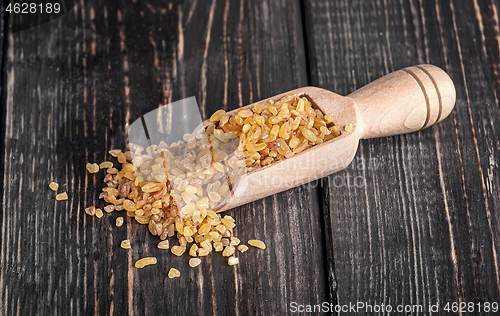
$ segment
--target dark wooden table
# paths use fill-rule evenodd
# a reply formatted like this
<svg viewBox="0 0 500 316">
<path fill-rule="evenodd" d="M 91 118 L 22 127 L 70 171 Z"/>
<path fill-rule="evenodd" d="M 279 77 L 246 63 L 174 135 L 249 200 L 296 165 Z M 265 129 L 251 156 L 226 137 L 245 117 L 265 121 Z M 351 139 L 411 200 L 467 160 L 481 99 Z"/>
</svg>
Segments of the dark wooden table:
<svg viewBox="0 0 500 316">
<path fill-rule="evenodd" d="M 35 28 L 14 33 L 3 11 L 0 22 L 2 145 L 0 284 L 0 315 L 289 315 L 300 308 L 325 303 L 343 307 L 363 302 L 375 308 L 390 305 L 394 315 L 429 315 L 429 305 L 439 305 L 439 315 L 453 314 L 453 303 L 475 311 L 464 315 L 499 315 L 484 309 L 500 303 L 500 169 L 500 115 L 499 111 L 500 69 L 499 1 L 462 0 L 442 1 L 372 0 L 237 1 L 203 0 L 165 2 L 153 0 L 118 1 L 82 0 L 68 14 Z M 158 240 L 139 224 L 129 221 L 121 228 L 114 226 L 115 213 L 100 219 L 87 217 L 82 209 L 95 203 L 103 179 L 85 172 L 86 161 L 103 161 L 109 149 L 125 147 L 125 125 L 163 104 L 195 95 L 204 119 L 220 107 L 229 110 L 300 86 L 315 85 L 345 95 L 394 70 L 420 63 L 433 63 L 448 72 L 457 87 L 457 103 L 450 117 L 434 127 L 407 135 L 361 141 L 354 162 L 342 172 L 229 211 L 238 223 L 236 234 L 244 241 L 257 237 L 269 245 L 265 251 L 250 251 L 240 256 L 240 264 L 231 268 L 218 253 L 208 256 L 196 270 L 187 267 L 188 256 L 176 257 L 155 247 Z M 56 202 L 47 184 L 54 179 L 71 197 L 65 202 Z M 158 265 L 139 270 L 132 267 L 136 259 L 149 255 L 158 256 Z M 376 314 L 367 307 L 341 315 L 388 315 L 387 310 Z M 118 244 L 129 236 L 138 246 L 129 251 L 122 250 Z M 166 277 L 171 266 L 180 267 L 182 276 L 174 280 Z M 396 314 L 398 306 L 414 310 Z"/>
</svg>

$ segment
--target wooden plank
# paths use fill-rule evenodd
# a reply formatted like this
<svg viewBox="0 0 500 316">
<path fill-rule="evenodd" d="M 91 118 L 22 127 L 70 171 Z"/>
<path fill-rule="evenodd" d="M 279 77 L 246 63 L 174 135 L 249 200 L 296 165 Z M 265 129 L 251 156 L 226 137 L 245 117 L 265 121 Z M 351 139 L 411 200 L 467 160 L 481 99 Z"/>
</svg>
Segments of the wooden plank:
<svg viewBox="0 0 500 316">
<path fill-rule="evenodd" d="M 307 84 L 299 1 L 191 1 L 160 4 L 156 1 L 112 2 L 82 0 L 68 15 L 31 30 L 9 35 L 11 39 L 5 67 L 7 81 L 4 87 L 8 92 L 3 104 L 6 110 L 3 192 L 2 234 L 0 264 L 0 313 L 9 315 L 60 314 L 68 315 L 91 314 L 115 315 L 136 314 L 203 315 L 258 314 L 263 315 L 290 314 L 288 303 L 317 304 L 327 299 L 317 191 L 314 186 L 303 186 L 230 211 L 239 224 L 236 233 L 243 241 L 254 238 L 263 239 L 269 247 L 264 252 L 253 248 L 240 256 L 240 265 L 230 268 L 219 253 L 208 256 L 197 270 L 188 268 L 188 255 L 178 258 L 156 248 L 157 238 L 150 236 L 145 227 L 129 220 L 120 228 L 113 225 L 118 213 L 100 219 L 87 217 L 82 210 L 87 206 L 95 204 L 102 185 L 102 175 L 88 175 L 85 170 L 86 161 L 103 161 L 111 148 L 124 148 L 126 125 L 162 104 L 195 95 L 204 119 L 219 107 L 230 109 Z M 60 191 L 67 190 L 70 197 L 67 202 L 56 202 L 47 185 L 52 180 L 61 183 Z M 137 270 L 132 266 L 137 259 L 152 255 L 158 257 L 158 265 Z M 181 270 L 181 277 L 173 280 L 166 278 L 171 266 Z M 130 252 L 120 248 L 120 242 L 127 238 L 132 240 L 133 247 Z"/>
<path fill-rule="evenodd" d="M 327 254 L 330 269 L 336 272 L 340 305 L 360 302 L 391 305 L 394 309 L 401 304 L 422 305 L 427 314 L 429 304 L 440 304 L 441 315 L 446 302 L 498 302 L 500 288 L 498 262 L 500 247 L 498 158 L 499 154 L 499 109 L 495 91 L 499 76 L 490 72 L 498 67 L 498 60 L 490 53 L 498 50 L 497 43 L 481 31 L 498 29 L 498 3 L 488 4 L 488 9 L 468 1 L 437 1 L 425 2 L 403 1 L 305 1 L 307 39 L 312 83 L 344 95 L 391 71 L 407 66 L 422 63 L 436 64 L 446 70 L 455 82 L 457 93 L 457 105 L 451 116 L 437 126 L 409 135 L 361 141 L 357 156 L 351 166 L 343 172 L 329 177 L 325 189 L 325 229 L 331 233 L 332 250 Z M 493 18 L 480 20 L 485 15 Z"/>
<path fill-rule="evenodd" d="M 2 69 L 3 63 L 4 53 L 4 49 L 5 33 L 6 29 L 4 19 L 5 21 L 5 14 L 3 10 L 0 14 L 0 69 Z M 2 86 L 3 78 L 4 77 L 0 76 L 0 96 L 2 92 Z"/>
<path fill-rule="evenodd" d="M 5 21 L 5 15 L 3 9 L 0 13 L 0 104 L 3 104 L 5 95 L 3 89 L 4 74 L 3 70 L 4 60 L 4 50 L 5 48 L 4 41 L 6 41 L 5 33 L 6 31 L 5 24 L 4 19 Z M 0 105 L 0 121 L 4 121 L 5 115 L 4 107 Z M 3 192 L 3 184 L 4 183 L 0 182 L 0 192 Z M 0 130 L 0 139 L 4 140 L 3 139 L 3 130 Z M 0 149 L 3 151 L 4 146 L 3 141 L 0 144 Z M 0 174 L 3 174 L 3 164 L 0 167 Z M 1 216 L 0 220 L 1 221 Z"/>
<path fill-rule="evenodd" d="M 5 18 L 4 9 L 0 13 L 0 105 L 0 121 L 5 121 L 5 110 L 4 106 L 6 97 L 3 82 L 4 84 L 4 58 L 5 56 L 4 51 L 5 47 L 4 43 L 6 40 L 5 34 L 6 32 L 5 21 L 4 23 Z M 3 127 L 0 132 L 0 139 L 3 139 L 0 143 L 0 148 L 4 153 L 4 139 L 3 137 L 5 133 Z M 0 192 L 4 192 L 5 183 L 2 181 L 0 184 Z M 3 175 L 4 173 L 4 164 L 0 164 L 0 174 Z M 0 226 L 3 222 L 3 216 L 0 216 Z M 0 239 L 1 237 L 3 240 L 3 235 L 0 235 Z M 1 307 L 0 311 L 2 311 Z"/>
<path fill-rule="evenodd" d="M 4 78 L 3 74 L 4 56 L 4 51 L 5 47 L 4 42 L 6 41 L 5 32 L 6 34 L 5 17 L 6 19 L 5 14 L 3 10 L 0 13 L 0 100 L 3 100 L 3 89 L 2 91 Z M 2 122 L 5 116 L 4 113 L 4 109 L 0 106 L 0 107 L 1 118 Z M 2 172 L 2 167 L 0 167 L 0 172 Z"/>
</svg>

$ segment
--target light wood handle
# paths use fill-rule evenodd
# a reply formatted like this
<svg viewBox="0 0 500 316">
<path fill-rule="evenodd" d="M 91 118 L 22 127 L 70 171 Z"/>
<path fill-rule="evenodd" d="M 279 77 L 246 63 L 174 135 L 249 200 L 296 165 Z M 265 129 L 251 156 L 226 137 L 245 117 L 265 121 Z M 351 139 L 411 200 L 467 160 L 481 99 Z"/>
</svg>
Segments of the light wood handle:
<svg viewBox="0 0 500 316">
<path fill-rule="evenodd" d="M 456 96 L 454 84 L 448 74 L 436 66 L 425 64 L 406 68 L 396 71 L 372 82 L 349 95 L 354 101 L 358 111 L 358 127 L 360 138 L 371 138 L 395 135 L 411 132 L 426 128 L 439 122 L 448 116 L 454 107 Z"/>
</svg>

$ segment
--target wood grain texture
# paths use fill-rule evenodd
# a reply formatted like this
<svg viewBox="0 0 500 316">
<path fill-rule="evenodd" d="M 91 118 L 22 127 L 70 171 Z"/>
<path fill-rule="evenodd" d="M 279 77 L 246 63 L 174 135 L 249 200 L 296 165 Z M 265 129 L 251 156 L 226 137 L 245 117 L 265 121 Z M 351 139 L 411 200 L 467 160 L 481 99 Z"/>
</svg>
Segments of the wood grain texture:
<svg viewBox="0 0 500 316">
<path fill-rule="evenodd" d="M 6 31 L 5 20 L 5 15 L 3 9 L 0 13 L 0 104 L 3 104 L 5 96 L 3 83 L 5 76 L 3 65 L 4 65 L 4 51 L 6 39 L 5 35 Z M 4 107 L 0 105 L 0 121 L 5 122 L 5 114 Z M 2 153 L 4 148 L 3 145 L 4 145 L 3 141 L 4 129 L 0 129 L 0 139 L 3 139 L 0 143 L 0 149 Z M 3 192 L 4 183 L 0 180 L 0 192 Z M 3 175 L 3 163 L 0 166 L 0 174 Z M 1 215 L 0 220 L 1 222 Z"/>
<path fill-rule="evenodd" d="M 499 1 L 337 0 L 250 1 L 246 0 L 128 1 L 82 0 L 69 14 L 36 28 L 13 34 L 3 25 L 4 17 L 0 15 L 0 88 L 2 112 L 2 211 L 0 219 L 0 315 L 183 315 L 287 315 L 292 301 L 302 304 L 366 302 L 376 304 L 440 304 L 442 310 L 446 302 L 500 302 L 500 182 L 499 178 L 500 120 Z M 413 134 L 362 141 L 352 164 L 346 170 L 318 181 L 228 211 L 240 223 L 235 233 L 244 241 L 255 237 L 267 241 L 266 251 L 252 249 L 240 256 L 240 264 L 233 268 L 218 253 L 204 259 L 198 269 L 187 269 L 188 256 L 178 258 L 156 248 L 157 239 L 131 220 L 119 229 L 114 224 L 117 213 L 98 220 L 84 215 L 83 208 L 96 203 L 102 177 L 85 173 L 85 162 L 105 160 L 107 150 L 126 146 L 126 124 L 166 103 L 195 95 L 203 120 L 220 107 L 230 110 L 289 90 L 311 84 L 345 95 L 392 71 L 418 63 L 433 63 L 449 73 L 457 89 L 457 105 L 451 116 L 435 126 Z M 47 185 L 52 180 L 61 183 L 60 191 L 69 191 L 69 201 L 57 203 Z M 158 265 L 135 271 L 133 264 L 139 257 L 158 256 Z M 170 266 L 181 269 L 181 278 L 170 280 L 166 276 Z M 128 237 L 134 243 L 131 252 L 120 249 L 119 243 Z"/>
<path fill-rule="evenodd" d="M 327 255 L 330 269 L 336 272 L 340 305 L 358 301 L 376 304 L 391 304 L 394 308 L 399 304 L 441 304 L 441 309 L 446 302 L 491 302 L 500 300 L 499 261 L 500 248 L 499 157 L 499 113 L 498 96 L 497 56 L 491 53 L 498 50 L 498 35 L 491 37 L 498 17 L 498 2 L 480 5 L 467 1 L 306 1 L 306 24 L 312 84 L 345 94 L 395 69 L 424 62 L 442 67 L 453 78 L 457 91 L 457 105 L 449 118 L 429 129 L 406 135 L 361 141 L 354 163 L 343 172 L 329 177 L 324 194 L 327 233 L 332 243 L 332 249 Z M 487 22 L 478 18 L 486 15 L 492 17 Z M 341 181 L 350 178 L 351 182 Z"/>
<path fill-rule="evenodd" d="M 5 21 L 4 22 L 5 16 L 3 10 L 0 13 L 0 70 L 2 69 L 3 63 L 4 53 L 3 55 L 4 49 L 4 41 L 6 41 L 5 32 L 6 32 Z M 1 75 L 0 78 L 0 96 L 2 95 L 3 81 L 3 75 Z"/>
<path fill-rule="evenodd" d="M 118 213 L 100 219 L 87 217 L 82 210 L 87 206 L 95 204 L 102 185 L 102 176 L 85 173 L 86 161 L 104 161 L 108 149 L 125 147 L 126 125 L 162 104 L 195 95 L 204 119 L 218 108 L 230 109 L 307 84 L 299 1 L 180 1 L 81 1 L 69 14 L 31 30 L 9 35 L 3 88 L 7 92 L 2 105 L 6 112 L 3 187 L 0 270 L 0 314 L 9 315 L 286 315 L 290 301 L 317 303 L 327 300 L 329 288 L 326 283 L 317 189 L 312 186 L 303 186 L 241 207 L 230 212 L 239 224 L 235 234 L 243 241 L 254 238 L 264 240 L 268 247 L 264 252 L 253 248 L 240 256 L 240 265 L 231 268 L 218 252 L 204 259 L 197 269 L 188 268 L 188 255 L 178 258 L 155 247 L 159 239 L 151 236 L 145 227 L 129 220 L 120 229 L 113 224 Z M 60 191 L 68 191 L 69 201 L 57 202 L 47 186 L 50 181 L 60 182 Z M 145 256 L 156 256 L 159 264 L 139 270 L 133 268 L 134 261 Z M 181 277 L 173 280 L 166 278 L 170 267 L 181 269 Z M 120 248 L 120 242 L 128 237 L 132 242 L 131 252 Z"/>
</svg>

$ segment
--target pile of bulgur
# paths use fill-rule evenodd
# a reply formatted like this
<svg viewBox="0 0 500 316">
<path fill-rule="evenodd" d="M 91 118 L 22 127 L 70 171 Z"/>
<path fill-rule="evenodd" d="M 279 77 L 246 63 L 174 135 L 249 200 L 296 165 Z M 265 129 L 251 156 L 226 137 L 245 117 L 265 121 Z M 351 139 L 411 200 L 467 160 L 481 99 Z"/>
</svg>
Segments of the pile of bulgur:
<svg viewBox="0 0 500 316">
<path fill-rule="evenodd" d="M 331 117 L 314 108 L 311 102 L 305 97 L 297 95 L 289 95 L 275 103 L 271 100 L 256 104 L 250 109 L 242 108 L 234 116 L 220 109 L 209 118 L 212 123 L 196 134 L 185 134 L 182 140 L 169 145 L 164 142 L 144 148 L 136 144 L 130 144 L 125 152 L 118 149 L 108 151 L 119 163 L 118 169 L 112 161 L 86 164 L 88 172 L 96 173 L 104 168 L 106 185 L 98 197 L 106 202 L 104 212 L 125 211 L 127 216 L 142 224 L 147 225 L 150 232 L 161 240 L 157 248 L 170 250 L 174 255 L 180 256 L 187 251 L 193 257 L 189 263 L 193 268 L 202 262 L 198 257 L 206 256 L 214 250 L 227 257 L 229 266 L 237 264 L 236 249 L 243 253 L 249 248 L 233 235 L 235 220 L 229 215 L 221 215 L 214 211 L 228 196 L 240 177 L 251 171 L 291 157 L 313 146 L 329 140 L 340 135 L 340 128 L 334 125 Z M 148 257 L 135 262 L 137 268 L 156 263 L 156 258 Z M 84 210 L 88 215 L 102 217 L 102 210 L 91 205 Z M 250 240 L 247 244 L 265 250 L 265 244 L 258 240 Z M 167 238 L 176 236 L 179 244 L 171 247 Z M 173 278 L 181 275 L 177 269 L 169 271 L 169 277 Z M 123 216 L 116 219 L 116 226 L 123 225 Z M 130 241 L 122 241 L 122 248 L 130 248 Z"/>
</svg>

